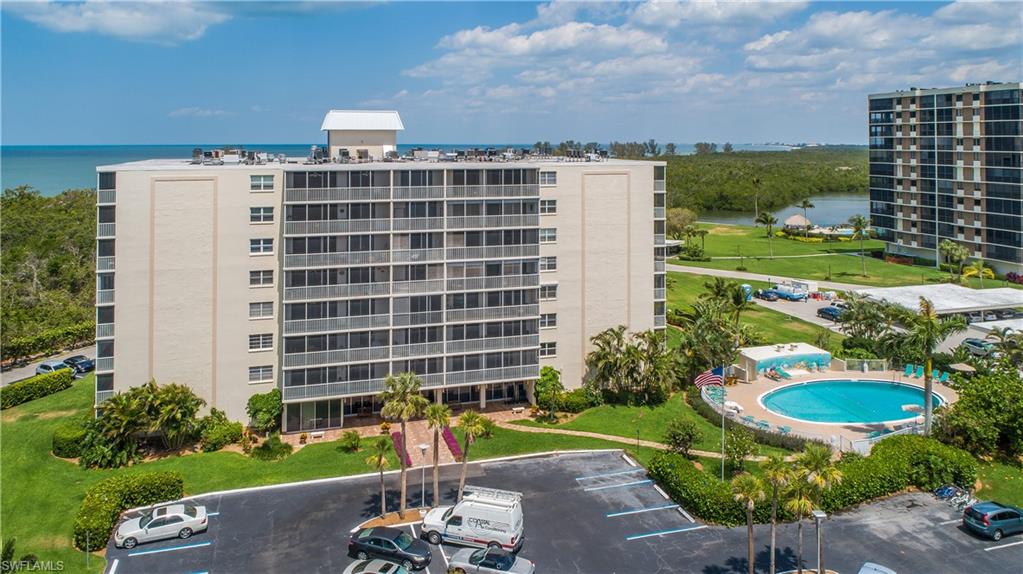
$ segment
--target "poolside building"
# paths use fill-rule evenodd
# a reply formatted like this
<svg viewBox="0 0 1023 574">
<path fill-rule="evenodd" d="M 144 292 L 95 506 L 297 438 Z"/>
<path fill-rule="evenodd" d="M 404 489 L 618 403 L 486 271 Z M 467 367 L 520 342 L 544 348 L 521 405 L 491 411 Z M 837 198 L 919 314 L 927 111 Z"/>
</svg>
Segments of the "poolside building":
<svg viewBox="0 0 1023 574">
<path fill-rule="evenodd" d="M 97 284 L 97 405 L 114 393 L 152 380 L 185 384 L 232 419 L 244 420 L 247 398 L 278 387 L 283 394 L 285 431 L 342 427 L 345 417 L 378 412 L 378 394 L 388 373 L 417 372 L 430 399 L 455 404 L 529 400 L 541 365 L 556 366 L 567 389 L 582 384 L 590 336 L 615 325 L 638 331 L 665 327 L 664 162 L 542 157 L 518 150 L 415 153 L 415 157 L 398 157 L 396 135 L 404 126 L 397 112 L 333 111 L 322 122 L 327 144 L 302 158 L 201 150 L 191 159 L 155 159 L 98 167 Z"/>
</svg>

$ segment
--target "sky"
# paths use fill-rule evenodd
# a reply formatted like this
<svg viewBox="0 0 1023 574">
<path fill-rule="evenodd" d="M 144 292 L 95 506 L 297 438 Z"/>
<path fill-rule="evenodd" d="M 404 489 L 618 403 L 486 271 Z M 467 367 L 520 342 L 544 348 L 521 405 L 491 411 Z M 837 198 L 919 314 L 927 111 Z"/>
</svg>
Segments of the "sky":
<svg viewBox="0 0 1023 574">
<path fill-rule="evenodd" d="M 698 142 L 808 142 L 865 144 L 867 94 L 918 87 L 946 87 L 985 81 L 1020 81 L 1023 76 L 1023 6 L 1020 2 L 625 2 L 381 2 L 359 3 L 311 2 L 4 2 L 0 8 L 0 137 L 4 144 L 310 143 L 325 139 L 318 129 L 326 109 L 397 109 L 407 127 L 398 140 L 405 143 L 530 143 L 541 140 Z"/>
</svg>

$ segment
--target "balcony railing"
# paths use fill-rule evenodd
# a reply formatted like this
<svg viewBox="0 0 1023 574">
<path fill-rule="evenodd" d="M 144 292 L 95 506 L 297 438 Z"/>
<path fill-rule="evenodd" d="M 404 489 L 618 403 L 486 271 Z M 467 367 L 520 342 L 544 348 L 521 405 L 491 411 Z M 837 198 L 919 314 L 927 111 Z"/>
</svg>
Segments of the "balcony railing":
<svg viewBox="0 0 1023 574">
<path fill-rule="evenodd" d="M 432 262 L 444 260 L 444 248 L 436 248 L 434 249 L 400 249 L 392 251 L 392 262 L 398 263 L 403 262 Z"/>
<path fill-rule="evenodd" d="M 396 281 L 392 283 L 392 292 L 395 294 L 440 292 L 444 291 L 444 281 L 437 278 L 437 280 L 401 281 Z"/>
<path fill-rule="evenodd" d="M 96 371 L 101 372 L 114 371 L 114 357 L 101 357 L 96 359 Z"/>
<path fill-rule="evenodd" d="M 507 246 L 475 247 L 456 247 L 447 249 L 447 260 L 474 259 L 535 257 L 539 255 L 539 245 L 511 245 Z"/>
<path fill-rule="evenodd" d="M 115 394 L 115 391 L 111 390 L 104 391 L 95 391 L 95 405 L 98 406 L 102 403 L 107 400 Z"/>
<path fill-rule="evenodd" d="M 372 315 L 315 319 L 284 321 L 284 334 L 291 334 L 312 333 L 386 327 L 390 325 L 390 315 L 380 314 L 382 315 Z"/>
<path fill-rule="evenodd" d="M 666 216 L 666 207 L 654 207 L 654 219 L 664 219 Z"/>
<path fill-rule="evenodd" d="M 479 382 L 502 381 L 512 381 L 535 378 L 539 375 L 539 365 L 527 365 L 525 366 L 507 367 L 447 373 L 445 381 L 447 386 L 461 385 Z"/>
<path fill-rule="evenodd" d="M 428 230 L 443 230 L 445 225 L 444 218 L 440 217 L 425 217 L 417 218 L 396 218 L 392 220 L 392 226 L 393 230 L 398 231 L 407 230 L 411 231 Z"/>
<path fill-rule="evenodd" d="M 395 186 L 393 192 L 393 199 L 442 199 L 445 195 L 445 191 L 443 186 Z"/>
<path fill-rule="evenodd" d="M 655 315 L 654 319 L 654 323 L 655 327 L 666 327 L 666 317 L 662 315 Z"/>
<path fill-rule="evenodd" d="M 444 354 L 444 342 L 429 342 L 423 343 L 400 345 L 395 345 L 391 347 L 391 358 L 397 358 L 413 357 Z"/>
<path fill-rule="evenodd" d="M 294 301 L 318 299 L 329 299 L 345 297 L 353 297 L 379 295 L 387 295 L 390 291 L 390 283 L 382 282 L 378 283 L 353 284 L 345 285 L 333 285 L 302 287 L 292 287 L 284 289 L 284 301 Z"/>
<path fill-rule="evenodd" d="M 390 200 L 390 186 L 381 186 L 379 187 L 345 188 L 327 188 L 291 189 L 285 190 L 285 202 L 311 202 L 344 201 Z"/>
<path fill-rule="evenodd" d="M 655 240 L 655 245 L 661 246 L 666 244 L 666 238 L 665 234 L 655 234 L 654 238 Z"/>
<path fill-rule="evenodd" d="M 655 263 L 655 273 L 661 273 L 666 271 L 665 262 L 664 260 L 655 260 L 654 265 Z"/>
<path fill-rule="evenodd" d="M 115 236 L 115 223 L 98 223 L 96 233 L 97 238 L 109 238 Z"/>
<path fill-rule="evenodd" d="M 663 180 L 655 180 L 654 183 L 654 191 L 657 192 L 664 192 L 665 190 L 665 181 Z"/>
<path fill-rule="evenodd" d="M 520 336 L 513 336 L 489 338 L 454 341 L 448 341 L 446 349 L 448 353 L 470 353 L 474 352 L 524 348 L 533 347 L 539 347 L 539 335 L 522 335 Z"/>
<path fill-rule="evenodd" d="M 473 229 L 490 228 L 513 227 L 535 227 L 539 226 L 539 215 L 502 215 L 480 216 L 454 217 L 447 217 L 447 229 Z"/>
<path fill-rule="evenodd" d="M 392 316 L 392 326 L 398 326 L 419 325 L 440 323 L 444 323 L 444 315 L 443 311 L 429 311 L 427 312 L 405 313 L 397 313 Z"/>
<path fill-rule="evenodd" d="M 447 289 L 453 291 L 530 287 L 534 287 L 539 285 L 539 275 L 534 274 L 532 275 L 522 275 L 506 276 L 484 277 L 460 278 L 447 280 Z"/>
<path fill-rule="evenodd" d="M 299 386 L 283 387 L 283 402 L 290 402 L 313 399 L 378 393 L 385 389 L 385 379 L 369 379 L 371 380 L 337 382 Z"/>
<path fill-rule="evenodd" d="M 112 204 L 116 202 L 116 190 L 98 190 L 97 203 L 100 204 Z"/>
<path fill-rule="evenodd" d="M 114 270 L 115 266 L 115 256 L 101 256 L 97 258 L 97 271 L 109 271 Z"/>
<path fill-rule="evenodd" d="M 105 304 L 114 303 L 115 297 L 113 288 L 108 290 L 96 290 L 96 304 Z"/>
<path fill-rule="evenodd" d="M 284 355 L 283 364 L 284 368 L 293 367 L 298 367 L 339 364 L 353 362 L 362 362 L 374 360 L 389 359 L 389 347 L 380 347 L 298 353 Z"/>
<path fill-rule="evenodd" d="M 658 301 L 666 299 L 666 288 L 654 288 L 654 299 Z"/>
<path fill-rule="evenodd" d="M 449 186 L 447 189 L 447 197 L 452 198 L 501 197 L 510 197 L 539 196 L 539 184 L 523 184 L 521 185 L 481 185 L 459 186 Z"/>
<path fill-rule="evenodd" d="M 285 234 L 289 235 L 347 233 L 358 233 L 387 231 L 391 230 L 391 219 L 351 219 L 349 220 L 317 221 L 298 221 L 285 223 Z"/>
<path fill-rule="evenodd" d="M 508 319 L 539 316 L 539 305 L 519 305 L 517 306 L 510 306 L 455 310 L 448 310 L 446 318 L 447 322 L 456 322 L 486 320 Z"/>
<path fill-rule="evenodd" d="M 389 263 L 391 252 L 387 250 L 374 251 L 344 252 L 332 253 L 302 254 L 284 255 L 284 268 L 320 267 L 327 266 L 339 266 L 365 264 Z"/>
<path fill-rule="evenodd" d="M 109 338 L 114 336 L 114 323 L 109 323 L 105 324 L 96 324 L 96 338 Z"/>
</svg>

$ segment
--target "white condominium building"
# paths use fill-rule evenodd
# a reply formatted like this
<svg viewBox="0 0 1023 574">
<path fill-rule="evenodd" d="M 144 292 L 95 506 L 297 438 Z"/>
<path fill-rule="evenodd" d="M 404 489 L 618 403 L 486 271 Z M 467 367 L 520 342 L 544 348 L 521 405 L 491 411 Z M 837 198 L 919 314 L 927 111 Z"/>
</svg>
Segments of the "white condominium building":
<svg viewBox="0 0 1023 574">
<path fill-rule="evenodd" d="M 591 335 L 620 324 L 635 332 L 665 327 L 664 210 L 664 162 L 539 157 L 519 152 L 422 152 L 399 158 L 395 134 L 404 128 L 396 112 L 330 111 L 323 122 L 328 146 L 300 159 L 251 153 L 198 152 L 192 160 L 155 159 L 98 167 L 97 284 L 97 405 L 114 393 L 152 380 L 187 384 L 210 405 L 242 421 L 249 396 L 280 388 L 285 405 L 283 427 L 288 432 L 344 427 L 345 417 L 375 413 L 382 407 L 377 397 L 388 374 L 411 371 L 421 376 L 424 392 L 433 400 L 455 403 L 528 402 L 541 365 L 558 368 L 567 389 L 583 384 Z"/>
</svg>

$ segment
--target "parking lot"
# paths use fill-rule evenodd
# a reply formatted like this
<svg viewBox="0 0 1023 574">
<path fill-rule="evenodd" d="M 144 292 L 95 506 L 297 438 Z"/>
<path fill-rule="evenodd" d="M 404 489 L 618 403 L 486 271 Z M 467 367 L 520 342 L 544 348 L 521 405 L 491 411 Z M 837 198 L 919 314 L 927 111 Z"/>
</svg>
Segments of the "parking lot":
<svg viewBox="0 0 1023 574">
<path fill-rule="evenodd" d="M 701 525 L 665 497 L 645 473 L 617 451 L 556 455 L 471 465 L 468 484 L 522 491 L 526 541 L 520 554 L 536 563 L 538 572 L 604 574 L 689 572 L 715 574 L 746 572 L 746 529 Z M 211 514 L 209 531 L 185 540 L 173 540 L 140 545 L 130 551 L 108 546 L 108 572 L 170 574 L 276 572 L 341 572 L 352 560 L 346 556 L 349 530 L 379 511 L 379 481 L 374 476 L 197 497 Z M 979 539 L 963 530 L 951 508 L 924 493 L 898 496 L 830 518 L 825 524 L 828 569 L 855 574 L 865 560 L 883 564 L 902 574 L 955 572 L 1018 573 L 1023 562 L 1023 536 L 1006 537 L 1000 543 Z M 779 526 L 780 571 L 795 565 L 796 525 Z M 757 570 L 767 571 L 768 527 L 757 526 Z M 448 466 L 442 473 L 443 499 L 453 502 L 459 466 Z M 448 546 L 435 549 L 429 574 L 445 573 L 447 559 L 457 548 Z M 815 535 L 812 523 L 804 524 L 805 563 L 814 566 Z M 409 472 L 409 502 L 420 500 L 420 472 Z M 388 486 L 397 487 L 397 475 L 387 475 Z M 404 527 L 418 536 L 417 525 Z M 396 487 L 389 495 L 396 506 Z"/>
</svg>

